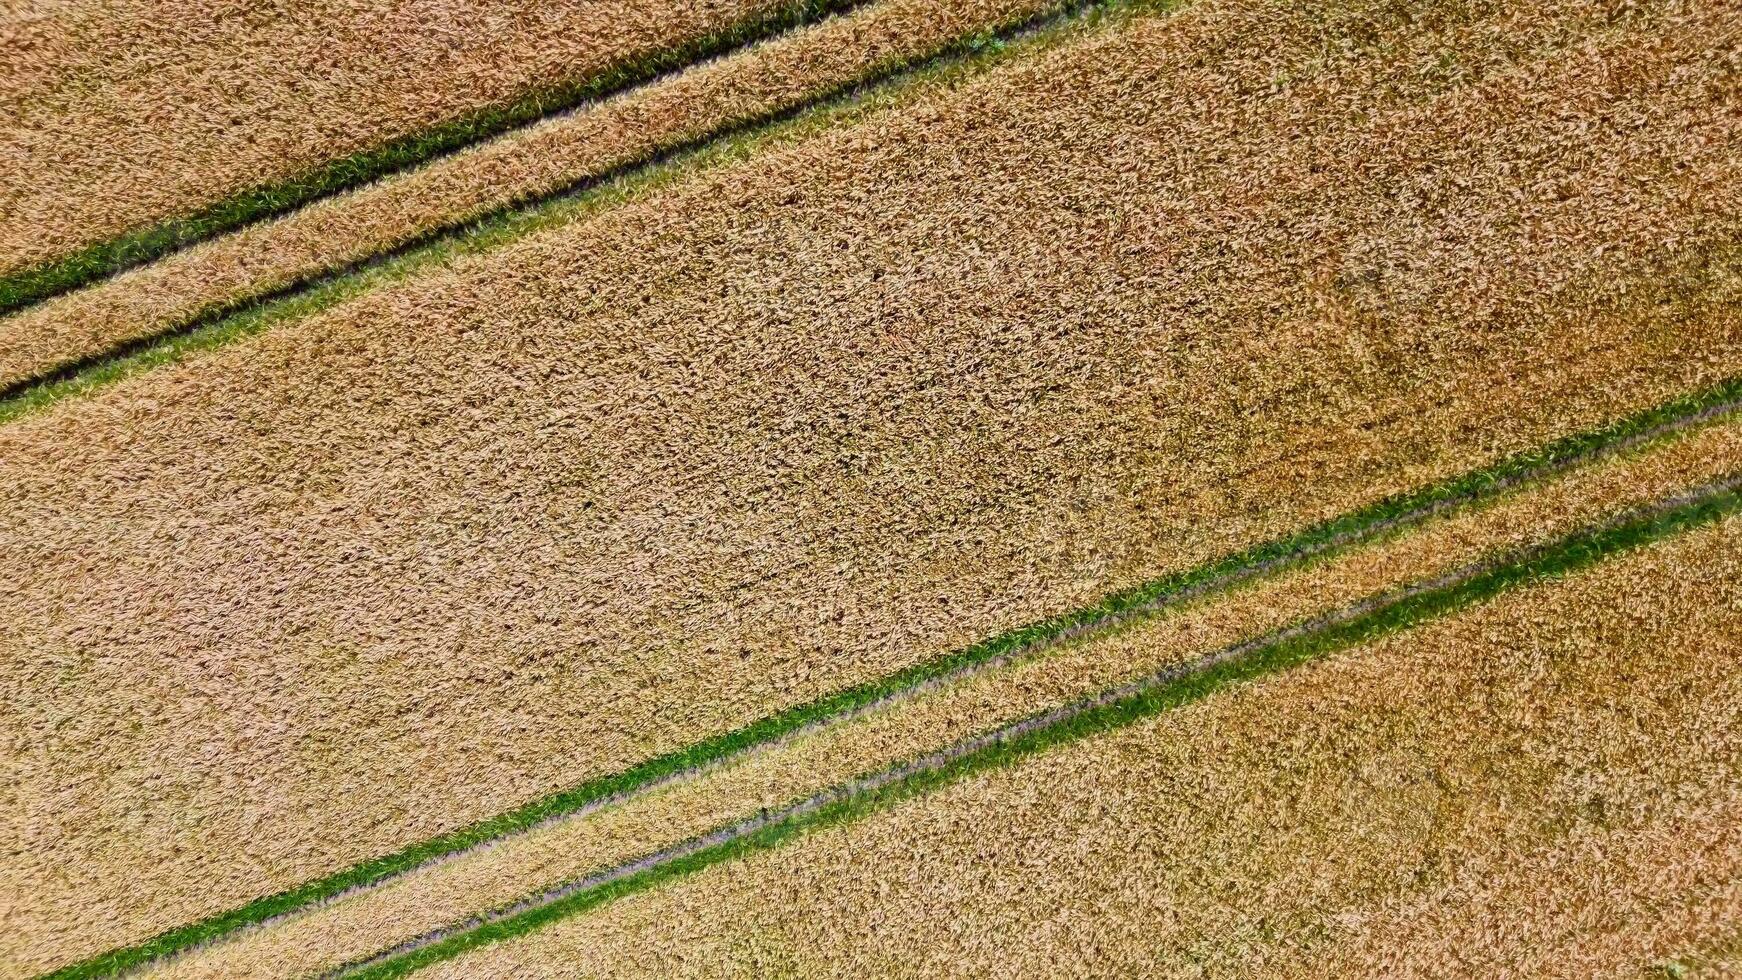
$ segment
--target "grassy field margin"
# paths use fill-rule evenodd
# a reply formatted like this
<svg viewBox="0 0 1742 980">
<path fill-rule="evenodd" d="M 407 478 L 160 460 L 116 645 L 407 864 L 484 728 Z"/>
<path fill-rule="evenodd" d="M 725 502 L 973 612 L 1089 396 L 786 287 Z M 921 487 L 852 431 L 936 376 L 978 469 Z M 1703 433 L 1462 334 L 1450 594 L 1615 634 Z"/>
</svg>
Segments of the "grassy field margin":
<svg viewBox="0 0 1742 980">
<path fill-rule="evenodd" d="M 26 388 L 64 378 L 167 337 L 392 256 L 529 204 L 611 180 L 666 157 L 777 119 L 893 74 L 925 59 L 1060 11 L 1070 0 L 971 0 L 959 8 L 948 0 L 873 0 L 848 10 L 573 110 L 556 114 L 369 184 L 326 197 L 277 218 L 254 223 L 0 320 L 0 333 L 15 343 L 0 359 L 0 400 Z"/>
<path fill-rule="evenodd" d="M 1742 512 L 1742 476 L 1735 475 L 1647 509 L 1503 559 L 1473 565 L 1440 579 L 1364 600 L 1339 611 L 1211 654 L 1195 663 L 1165 670 L 1095 698 L 1017 723 L 979 737 L 961 754 L 945 752 L 894 768 L 859 784 L 839 788 L 780 813 L 710 834 L 703 845 L 679 845 L 667 861 L 636 861 L 628 872 L 597 885 L 553 892 L 551 900 L 336 975 L 374 980 L 401 976 L 482 946 L 518 937 L 548 924 L 719 863 L 772 848 L 812 830 L 847 822 L 987 769 L 1006 765 L 1064 743 L 1112 730 L 1202 698 L 1229 685 L 1249 681 L 1461 610 L 1521 586 L 1571 574 L 1607 558 Z"/>
<path fill-rule="evenodd" d="M 1314 560 L 1456 507 L 1469 505 L 1600 456 L 1626 451 L 1742 409 L 1742 378 L 1735 378 L 1585 433 L 1576 434 L 1451 479 L 1384 500 L 1294 534 L 1112 595 L 1093 605 L 1002 633 L 978 644 L 885 677 L 764 718 L 752 724 L 538 800 L 514 810 L 183 927 L 45 975 L 54 978 L 86 978 L 119 973 L 396 876 L 452 854 L 648 788 L 663 781 L 787 737 L 799 730 L 874 708 L 894 698 L 993 662 L 1104 628 L 1300 562 Z"/>
<path fill-rule="evenodd" d="M 740 119 L 701 136 L 675 142 L 553 191 L 533 195 L 431 229 L 398 245 L 257 294 L 215 305 L 171 328 L 124 342 L 0 387 L 0 425 L 157 367 L 261 332 L 283 322 L 319 313 L 358 295 L 459 256 L 489 251 L 544 228 L 556 226 L 662 187 L 688 173 L 741 159 L 778 141 L 796 139 L 886 107 L 917 84 L 945 83 L 1061 39 L 1065 28 L 1093 25 L 1102 15 L 1160 13 L 1179 5 L 1184 0 L 1058 0 L 1035 13 L 967 35 L 918 56 L 892 59 L 849 83 L 821 88 L 797 105 Z M 836 3 L 843 10 L 872 0 Z"/>
<path fill-rule="evenodd" d="M 424 131 L 330 162 L 296 178 L 243 191 L 193 213 L 86 247 L 65 257 L 31 266 L 0 277 L 0 314 L 9 313 L 149 261 L 196 242 L 361 185 L 542 118 L 640 84 L 707 58 L 715 57 L 783 32 L 862 5 L 871 0 L 792 0 L 766 13 L 681 45 L 626 58 L 596 74 L 529 93 L 507 104 L 477 110 Z"/>
</svg>

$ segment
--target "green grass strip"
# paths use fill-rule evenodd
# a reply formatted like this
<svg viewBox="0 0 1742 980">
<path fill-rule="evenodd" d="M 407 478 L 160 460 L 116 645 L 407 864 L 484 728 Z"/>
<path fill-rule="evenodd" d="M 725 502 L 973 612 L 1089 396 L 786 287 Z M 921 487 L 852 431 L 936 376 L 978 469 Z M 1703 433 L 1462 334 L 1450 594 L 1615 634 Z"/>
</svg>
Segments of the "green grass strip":
<svg viewBox="0 0 1742 980">
<path fill-rule="evenodd" d="M 1428 487 L 1388 498 L 1335 519 L 1200 566 L 1112 594 L 1097 603 L 1054 618 L 1012 629 L 975 645 L 761 719 L 746 726 L 535 801 L 514 810 L 158 936 L 139 945 L 118 949 L 47 975 L 58 979 L 106 976 L 213 941 L 239 929 L 308 907 L 351 889 L 368 886 L 412 870 L 431 861 L 513 833 L 779 739 L 805 727 L 856 711 L 947 675 L 1045 644 L 1221 581 L 1325 553 L 1337 542 L 1348 542 L 1409 517 L 1443 505 L 1467 506 L 1496 496 L 1528 480 L 1683 423 L 1708 417 L 1742 399 L 1742 377 L 1657 406 L 1591 432 L 1575 435 Z"/>
<path fill-rule="evenodd" d="M 1732 488 L 1700 496 L 1663 511 L 1576 533 L 1516 561 L 1488 568 L 1445 586 L 1407 594 L 1360 615 L 1262 647 L 1245 656 L 1229 660 L 989 746 L 883 786 L 592 889 L 576 892 L 513 916 L 497 920 L 345 975 L 372 980 L 404 976 L 422 967 L 452 958 L 485 945 L 524 935 L 550 923 L 657 886 L 709 866 L 771 849 L 807 831 L 842 824 L 985 770 L 1008 765 L 1054 747 L 1113 730 L 1203 698 L 1232 684 L 1252 681 L 1326 655 L 1460 611 L 1518 587 L 1574 573 L 1604 559 L 1713 522 L 1742 510 L 1742 494 Z"/>
<path fill-rule="evenodd" d="M 897 105 L 928 86 L 951 84 L 973 73 L 1062 41 L 1073 28 L 1092 28 L 1108 17 L 1166 11 L 1180 0 L 1066 0 L 1036 13 L 954 40 L 929 53 L 878 65 L 858 80 L 822 90 L 803 104 L 735 122 L 709 135 L 629 161 L 581 185 L 515 203 L 430 232 L 379 255 L 300 280 L 260 296 L 220 304 L 163 333 L 126 342 L 108 352 L 50 369 L 39 377 L 0 387 L 0 425 L 42 410 L 65 399 L 83 396 L 135 375 L 215 349 L 283 323 L 315 314 L 382 285 L 406 279 L 435 265 L 499 247 L 540 229 L 557 226 L 648 193 L 696 171 L 743 159 L 774 143 L 793 141 Z"/>
<path fill-rule="evenodd" d="M 415 134 L 327 163 L 294 178 L 242 191 L 193 213 L 85 247 L 76 253 L 0 276 L 0 314 L 9 313 L 255 221 L 282 214 L 320 198 L 337 194 L 548 116 L 649 81 L 658 76 L 856 7 L 869 0 L 794 0 L 721 30 L 671 47 L 626 57 L 597 73 L 531 92 L 512 102 L 474 111 Z"/>
</svg>

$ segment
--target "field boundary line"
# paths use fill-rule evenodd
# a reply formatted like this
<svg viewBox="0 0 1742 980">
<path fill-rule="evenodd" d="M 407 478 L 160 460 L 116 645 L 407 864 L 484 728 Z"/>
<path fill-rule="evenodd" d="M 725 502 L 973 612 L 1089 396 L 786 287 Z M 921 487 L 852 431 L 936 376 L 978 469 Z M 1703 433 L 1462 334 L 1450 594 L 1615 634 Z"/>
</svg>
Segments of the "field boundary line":
<svg viewBox="0 0 1742 980">
<path fill-rule="evenodd" d="M 1480 603 L 1513 588 L 1575 572 L 1608 558 L 1742 511 L 1742 472 L 1623 513 L 1549 543 L 1471 563 L 1426 580 L 1369 596 L 1327 613 L 1223 647 L 1186 664 L 1168 667 L 1075 701 L 983 732 L 912 760 L 851 780 L 789 805 L 728 824 L 709 833 L 548 890 L 455 926 L 436 930 L 322 976 L 379 979 L 401 976 L 479 947 L 512 938 L 634 892 L 643 891 L 708 866 L 773 847 L 806 831 L 846 822 L 982 770 L 1008 764 L 1051 747 L 1115 729 L 1237 683 L 1251 681 L 1370 639 L 1402 631 Z"/>
<path fill-rule="evenodd" d="M 423 164 L 453 152 L 606 97 L 656 81 L 662 77 L 868 3 L 874 0 L 792 0 L 683 43 L 621 57 L 588 76 L 533 89 L 500 105 L 483 107 L 418 131 L 316 166 L 294 177 L 244 189 L 185 216 L 164 220 L 0 276 L 0 315 L 13 313 L 220 235 Z"/>
<path fill-rule="evenodd" d="M 107 976 L 209 945 L 244 928 L 259 928 L 509 836 L 603 808 L 697 775 L 818 728 L 852 718 L 1100 630 L 1182 604 L 1266 574 L 1335 553 L 1454 509 L 1494 498 L 1522 485 L 1707 424 L 1742 411 L 1742 376 L 1592 429 L 1419 489 L 1389 497 L 1349 513 L 1210 562 L 1110 594 L 1093 605 L 1003 632 L 980 643 L 762 718 L 750 724 L 545 797 L 499 815 L 233 909 L 46 974 L 51 979 Z"/>
<path fill-rule="evenodd" d="M 254 294 L 214 303 L 163 329 L 74 358 L 0 385 L 0 425 L 69 397 L 84 394 L 195 351 L 215 348 L 274 324 L 314 314 L 386 282 L 398 281 L 452 255 L 489 251 L 548 225 L 538 220 L 545 212 L 628 182 L 657 175 L 657 171 L 742 139 L 776 138 L 781 127 L 803 121 L 806 116 L 851 110 L 855 101 L 929 72 L 952 68 L 976 70 L 1005 60 L 1005 45 L 1070 28 L 1105 13 L 1165 13 L 1189 0 L 1056 0 L 1036 12 L 991 25 L 909 57 L 887 59 L 853 79 L 821 88 L 783 108 L 745 115 L 700 134 L 661 145 L 563 185 L 518 196 L 486 210 L 445 221 L 403 241 Z M 877 0 L 837 0 L 853 9 Z"/>
</svg>

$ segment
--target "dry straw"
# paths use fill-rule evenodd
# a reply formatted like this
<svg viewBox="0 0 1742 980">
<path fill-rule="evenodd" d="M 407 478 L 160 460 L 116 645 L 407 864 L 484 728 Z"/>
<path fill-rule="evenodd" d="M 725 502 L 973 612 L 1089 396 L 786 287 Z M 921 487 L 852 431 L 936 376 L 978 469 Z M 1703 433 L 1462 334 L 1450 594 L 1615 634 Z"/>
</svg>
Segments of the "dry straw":
<svg viewBox="0 0 1742 980">
<path fill-rule="evenodd" d="M 283 889 L 1137 584 L 1742 372 L 1736 261 L 1736 120 L 1724 111 L 1731 21 L 1707 5 L 1608 15 L 1596 3 L 1438 3 L 1408 16 L 1381 0 L 1292 4 L 1215 0 L 1172 18 L 1140 18 L 887 112 L 255 337 L 0 427 L 0 654 L 16 848 L 0 858 L 0 891 L 34 896 L 0 938 L 0 957 L 34 970 L 73 961 Z"/>
</svg>

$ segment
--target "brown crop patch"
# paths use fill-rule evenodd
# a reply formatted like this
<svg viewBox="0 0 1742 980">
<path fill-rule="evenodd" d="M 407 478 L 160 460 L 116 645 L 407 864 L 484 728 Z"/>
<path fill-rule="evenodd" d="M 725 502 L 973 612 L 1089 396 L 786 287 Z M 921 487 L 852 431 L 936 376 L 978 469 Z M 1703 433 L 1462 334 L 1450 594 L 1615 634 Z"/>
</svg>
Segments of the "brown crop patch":
<svg viewBox="0 0 1742 980">
<path fill-rule="evenodd" d="M 19 848 L 0 858 L 0 886 L 34 900 L 9 923 L 0 955 L 35 968 L 139 939 L 992 635 L 1742 371 L 1732 116 L 1725 114 L 1729 20 L 1713 7 L 1660 8 L 1612 21 L 1599 4 L 1432 3 L 1420 17 L 1381 2 L 1214 2 L 1165 19 L 1137 19 L 854 125 L 683 185 L 0 428 L 0 636 Z M 1481 69 L 1435 75 L 1449 48 Z"/>
</svg>

